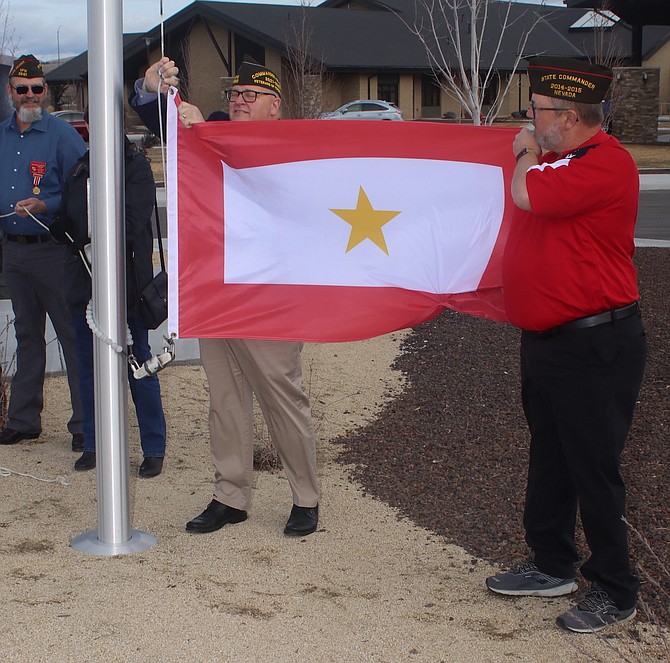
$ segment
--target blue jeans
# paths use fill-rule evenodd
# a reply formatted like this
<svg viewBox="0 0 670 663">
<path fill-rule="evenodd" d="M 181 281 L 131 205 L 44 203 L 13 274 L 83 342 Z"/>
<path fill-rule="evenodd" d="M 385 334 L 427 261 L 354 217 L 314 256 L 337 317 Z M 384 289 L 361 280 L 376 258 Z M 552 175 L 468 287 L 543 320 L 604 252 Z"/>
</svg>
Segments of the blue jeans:
<svg viewBox="0 0 670 663">
<path fill-rule="evenodd" d="M 161 457 L 165 456 L 166 440 L 166 425 L 162 405 L 159 381 L 157 375 L 149 376 L 137 381 L 129 372 L 128 377 L 132 399 L 134 403 L 139 427 L 142 450 L 145 457 Z M 93 366 L 93 335 L 87 324 L 85 315 L 72 315 L 75 331 L 79 373 L 79 382 L 84 414 L 84 423 L 83 427 L 85 451 L 95 451 L 94 371 Z M 127 320 L 133 339 L 133 353 L 140 364 L 151 357 L 151 351 L 148 341 L 148 331 L 141 319 L 131 318 Z"/>
</svg>

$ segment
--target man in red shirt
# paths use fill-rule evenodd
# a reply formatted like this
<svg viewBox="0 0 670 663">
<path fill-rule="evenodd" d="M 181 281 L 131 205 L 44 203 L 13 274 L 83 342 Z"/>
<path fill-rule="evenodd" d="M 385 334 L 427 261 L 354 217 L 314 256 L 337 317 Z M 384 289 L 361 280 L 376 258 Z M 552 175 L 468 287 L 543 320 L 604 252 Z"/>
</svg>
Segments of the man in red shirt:
<svg viewBox="0 0 670 663">
<path fill-rule="evenodd" d="M 632 261 L 640 182 L 634 161 L 617 140 L 602 131 L 602 102 L 613 76 L 608 68 L 565 58 L 532 58 L 528 68 L 532 94 L 530 112 L 535 128 L 523 128 L 512 143 L 517 162 L 512 181 L 512 198 L 519 209 L 509 236 L 502 267 L 506 306 L 511 322 L 522 329 L 521 352 L 522 400 L 531 435 L 530 459 L 524 517 L 525 536 L 533 555 L 518 568 L 487 578 L 487 588 L 496 593 L 520 596 L 561 596 L 578 590 L 574 568 L 580 557 L 575 544 L 575 526 L 578 507 L 591 555 L 579 569 L 591 587 L 579 603 L 556 619 L 560 627 L 579 632 L 592 632 L 634 617 L 639 582 L 630 570 L 625 513 L 625 488 L 620 472 L 620 458 L 630 426 L 646 362 L 646 338 L 639 311 L 636 272 Z"/>
</svg>

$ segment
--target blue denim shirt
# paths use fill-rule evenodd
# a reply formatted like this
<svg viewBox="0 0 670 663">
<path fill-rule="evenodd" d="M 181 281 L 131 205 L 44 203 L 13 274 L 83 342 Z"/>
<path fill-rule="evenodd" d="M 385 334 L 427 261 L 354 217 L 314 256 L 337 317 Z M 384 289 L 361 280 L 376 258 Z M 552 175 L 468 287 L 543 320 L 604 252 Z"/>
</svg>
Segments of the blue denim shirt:
<svg viewBox="0 0 670 663">
<path fill-rule="evenodd" d="M 70 124 L 43 111 L 41 120 L 31 124 L 26 131 L 20 133 L 14 114 L 0 124 L 0 216 L 13 212 L 17 201 L 33 197 L 43 200 L 47 208 L 47 214 L 36 216 L 48 226 L 53 214 L 59 207 L 62 188 L 69 170 L 86 151 L 86 144 Z M 15 235 L 42 235 L 46 231 L 30 217 L 21 217 L 13 215 L 0 217 L 0 229 Z"/>
</svg>

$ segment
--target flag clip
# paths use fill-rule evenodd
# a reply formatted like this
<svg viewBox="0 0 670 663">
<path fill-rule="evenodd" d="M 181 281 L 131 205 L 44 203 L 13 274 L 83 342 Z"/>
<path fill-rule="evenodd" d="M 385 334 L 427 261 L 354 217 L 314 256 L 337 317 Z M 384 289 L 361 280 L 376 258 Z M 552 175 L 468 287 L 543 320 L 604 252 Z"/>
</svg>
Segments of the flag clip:
<svg viewBox="0 0 670 663">
<path fill-rule="evenodd" d="M 166 343 L 163 349 L 163 353 L 152 357 L 140 365 L 134 356 L 129 356 L 128 361 L 133 371 L 134 378 L 138 380 L 156 374 L 161 370 L 175 358 L 175 345 L 173 339 L 163 336 Z"/>
</svg>

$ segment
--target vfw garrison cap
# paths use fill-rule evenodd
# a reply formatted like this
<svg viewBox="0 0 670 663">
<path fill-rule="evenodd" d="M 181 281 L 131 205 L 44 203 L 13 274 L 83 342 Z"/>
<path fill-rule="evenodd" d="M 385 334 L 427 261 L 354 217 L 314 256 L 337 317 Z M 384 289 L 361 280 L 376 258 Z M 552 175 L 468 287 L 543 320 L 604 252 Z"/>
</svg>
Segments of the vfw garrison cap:
<svg viewBox="0 0 670 663">
<path fill-rule="evenodd" d="M 281 85 L 276 74 L 266 67 L 255 62 L 251 58 L 245 57 L 236 74 L 233 80 L 233 85 L 254 85 L 266 88 L 281 97 Z"/>
<path fill-rule="evenodd" d="M 580 103 L 597 104 L 601 102 L 607 93 L 613 77 L 612 70 L 607 67 L 577 60 L 572 58 L 542 57 L 529 58 L 528 71 L 531 91 L 540 95 L 570 100 Z"/>
<path fill-rule="evenodd" d="M 21 77 L 29 79 L 34 78 L 44 77 L 44 73 L 40 62 L 31 54 L 27 55 L 22 55 L 14 61 L 12 68 L 9 73 L 9 77 Z"/>
</svg>

